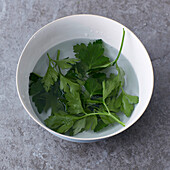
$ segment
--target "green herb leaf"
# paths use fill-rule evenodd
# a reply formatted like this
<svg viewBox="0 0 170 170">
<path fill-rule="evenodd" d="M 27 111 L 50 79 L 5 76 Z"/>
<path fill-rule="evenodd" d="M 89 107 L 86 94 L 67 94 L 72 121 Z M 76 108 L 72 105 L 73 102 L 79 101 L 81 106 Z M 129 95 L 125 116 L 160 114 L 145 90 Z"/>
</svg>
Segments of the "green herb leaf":
<svg viewBox="0 0 170 170">
<path fill-rule="evenodd" d="M 119 75 L 115 76 L 112 74 L 111 74 L 109 79 L 108 79 L 105 81 L 103 81 L 103 99 L 105 100 L 112 91 L 118 86 L 119 80 Z"/>
<path fill-rule="evenodd" d="M 112 117 L 108 116 L 100 115 L 100 116 L 102 120 L 105 124 L 111 124 L 116 122 Z M 111 113 L 113 116 L 120 120 L 118 116 L 114 113 Z"/>
<path fill-rule="evenodd" d="M 133 96 L 126 93 L 125 92 L 123 89 L 124 88 L 120 88 L 122 89 L 121 99 L 122 97 L 121 110 L 127 117 L 130 117 L 134 109 L 134 104 L 137 104 L 139 100 L 137 96 Z"/>
<path fill-rule="evenodd" d="M 35 82 L 30 83 L 29 90 L 29 95 L 31 96 L 36 94 L 42 91 L 43 89 L 44 91 L 44 88 L 41 81 L 42 81 L 42 78 L 37 79 Z"/>
<path fill-rule="evenodd" d="M 115 102 L 115 106 L 116 108 L 120 108 L 122 103 L 122 98 L 123 94 L 121 93 L 118 98 L 117 98 Z"/>
<path fill-rule="evenodd" d="M 35 82 L 41 78 L 43 78 L 37 74 L 32 72 L 32 74 L 31 72 L 29 78 L 30 82 Z"/>
<path fill-rule="evenodd" d="M 62 69 L 67 69 L 72 68 L 72 65 L 79 61 L 79 59 L 71 58 L 65 58 L 65 59 L 53 61 Z"/>
<path fill-rule="evenodd" d="M 80 88 L 79 84 L 73 82 L 61 75 L 60 76 L 60 89 L 63 90 L 64 90 L 65 94 L 65 99 L 66 97 L 68 107 L 68 111 L 72 114 L 84 113 L 84 108 L 83 110 L 82 104 L 80 98 L 80 94 L 79 92 Z"/>
<path fill-rule="evenodd" d="M 58 110 L 64 110 L 64 106 L 63 105 L 59 100 L 57 97 L 58 97 L 55 93 L 55 95 L 48 93 L 44 92 L 46 91 L 41 91 L 43 92 L 38 93 L 32 97 L 32 101 L 34 102 L 37 109 L 39 113 L 42 113 L 43 111 L 47 112 L 51 107 L 52 112 L 54 112 Z"/>
<path fill-rule="evenodd" d="M 67 78 L 63 76 L 60 74 L 60 89 L 66 91 L 64 92 L 69 92 L 73 93 L 73 92 L 81 90 L 80 89 L 80 88 L 79 84 L 73 82 Z"/>
<path fill-rule="evenodd" d="M 42 81 L 44 85 L 45 90 L 48 92 L 51 86 L 55 84 L 54 83 L 58 80 L 58 73 L 51 65 L 51 61 L 49 56 L 49 66 L 45 75 L 42 80 Z"/>
<path fill-rule="evenodd" d="M 99 80 L 92 78 L 88 78 L 85 83 L 85 85 L 84 85 L 87 91 L 89 92 L 90 96 L 90 97 L 94 95 L 101 94 L 102 94 L 102 84 L 97 81 Z"/>
<path fill-rule="evenodd" d="M 120 111 L 119 107 L 116 105 L 116 101 L 117 101 L 115 97 L 111 98 L 108 98 L 106 101 L 106 103 L 108 107 L 111 112 L 115 112 L 116 113 Z"/>
<path fill-rule="evenodd" d="M 56 95 L 55 95 L 50 94 L 46 95 L 46 102 L 44 110 L 45 112 L 49 111 L 47 110 L 51 108 L 52 109 L 52 113 L 55 112 L 57 112 L 59 110 L 64 110 L 64 106 L 63 105 L 58 99 Z"/>
<path fill-rule="evenodd" d="M 98 72 L 93 74 L 92 73 L 91 77 L 97 79 L 98 82 L 101 83 L 105 80 L 107 79 L 105 78 L 107 78 L 105 73 Z"/>
<path fill-rule="evenodd" d="M 130 103 L 133 104 L 137 104 L 139 101 L 139 97 L 137 96 L 133 96 L 128 94 L 124 92 L 124 94 L 127 98 Z"/>
<path fill-rule="evenodd" d="M 58 128 L 57 131 L 59 133 L 65 133 L 73 126 L 74 122 L 75 121 L 69 121 L 71 122 L 67 122 Z"/>
<path fill-rule="evenodd" d="M 52 129 L 58 131 L 56 130 L 60 127 L 62 127 L 58 130 L 62 133 L 64 133 L 70 129 L 72 124 L 78 119 L 76 116 L 70 115 L 62 111 L 57 111 L 59 112 L 55 113 L 48 118 L 44 121 L 47 127 L 51 128 Z M 66 126 L 63 126 L 64 125 Z"/>
<path fill-rule="evenodd" d="M 86 131 L 90 129 L 93 130 L 94 130 L 97 125 L 97 118 L 94 114 L 94 116 L 90 116 L 86 118 L 86 122 L 85 129 Z"/>
<path fill-rule="evenodd" d="M 43 109 L 44 110 L 46 103 L 46 97 L 44 97 L 45 92 L 43 93 L 39 93 L 35 95 L 32 97 L 32 101 L 34 102 L 37 109 L 39 113 L 42 113 Z"/>
<path fill-rule="evenodd" d="M 73 134 L 75 135 L 79 133 L 80 132 L 85 129 L 86 122 L 86 118 L 82 118 L 84 119 L 81 119 L 77 121 L 76 122 L 73 127 Z"/>
<path fill-rule="evenodd" d="M 75 54 L 76 52 L 75 56 L 80 59 L 83 63 L 87 65 L 88 69 L 88 70 L 98 67 L 107 63 L 111 63 L 110 62 L 109 58 L 104 56 L 103 53 L 104 55 L 104 50 L 102 42 L 102 40 L 98 40 L 92 43 L 90 42 L 85 48 L 85 44 L 77 45 L 73 47 L 74 49 Z"/>
<path fill-rule="evenodd" d="M 121 111 L 128 117 L 129 117 L 134 109 L 134 105 L 130 104 L 128 100 L 124 95 L 122 98 L 122 100 Z"/>
<path fill-rule="evenodd" d="M 33 103 L 34 102 L 37 109 L 40 114 L 44 109 L 44 106 L 46 102 L 46 99 L 43 97 L 40 96 L 45 93 L 46 93 L 43 86 L 42 82 L 42 78 L 38 75 L 34 73 L 30 73 L 29 80 L 30 80 L 29 91 L 29 95 L 32 96 L 33 96 L 32 99 Z"/>
<path fill-rule="evenodd" d="M 63 104 L 59 101 L 59 99 L 61 96 L 62 95 L 59 89 L 59 87 L 58 83 L 56 83 L 53 85 L 48 93 L 45 90 L 42 83 L 42 78 L 39 76 L 33 73 L 30 74 L 30 78 L 29 95 L 32 96 L 33 96 L 32 99 L 36 107 L 38 112 L 41 113 L 44 111 L 47 112 L 50 107 L 52 110 L 52 112 L 58 110 L 58 109 L 63 110 L 64 108 Z"/>
<path fill-rule="evenodd" d="M 74 53 L 77 53 L 75 54 L 76 58 L 79 58 L 79 55 L 80 51 L 88 49 L 87 48 L 87 46 L 83 43 L 75 45 L 74 44 L 73 49 Z"/>
<path fill-rule="evenodd" d="M 124 85 L 124 80 L 125 82 L 124 77 L 125 73 L 123 69 L 121 67 L 120 68 L 116 62 L 116 68 L 118 72 L 118 78 L 122 86 Z"/>
<path fill-rule="evenodd" d="M 67 101 L 68 108 L 68 112 L 71 112 L 69 113 L 74 114 L 85 113 L 84 108 L 83 110 L 82 104 L 80 99 L 80 95 L 79 92 L 75 91 L 71 93 L 67 91 L 65 95 L 65 97 Z"/>
<path fill-rule="evenodd" d="M 94 132 L 97 132 L 108 126 L 108 124 L 106 124 L 101 120 L 103 119 L 98 119 L 97 125 L 94 130 Z"/>
<path fill-rule="evenodd" d="M 117 76 L 113 75 L 115 74 L 110 74 L 110 78 L 103 82 L 104 83 L 103 86 L 104 84 L 103 89 L 103 98 L 105 99 L 111 94 L 113 96 L 117 96 L 119 92 L 120 86 L 121 84 L 123 87 L 124 83 L 124 76 L 125 74 L 122 68 L 117 65 L 117 62 L 116 64 L 116 68 L 118 72 Z"/>
<path fill-rule="evenodd" d="M 74 82 L 78 82 L 80 84 L 84 85 L 84 80 L 86 77 L 87 68 L 86 65 L 85 65 L 81 62 L 79 62 L 74 65 L 72 67 L 69 71 L 68 69 L 67 75 L 66 73 L 65 77 L 73 81 Z M 80 80 L 81 82 L 81 83 L 79 82 Z"/>
</svg>

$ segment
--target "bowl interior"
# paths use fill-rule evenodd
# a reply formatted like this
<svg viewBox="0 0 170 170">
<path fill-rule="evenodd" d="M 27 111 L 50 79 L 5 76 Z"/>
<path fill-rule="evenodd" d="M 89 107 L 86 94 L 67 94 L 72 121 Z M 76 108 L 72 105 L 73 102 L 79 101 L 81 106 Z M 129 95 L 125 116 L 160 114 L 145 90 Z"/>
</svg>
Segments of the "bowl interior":
<svg viewBox="0 0 170 170">
<path fill-rule="evenodd" d="M 69 140 L 95 140 L 111 136 L 115 134 L 119 133 L 127 128 L 137 121 L 142 114 L 145 110 L 150 100 L 152 94 L 153 86 L 153 72 L 151 62 L 149 57 L 143 45 L 133 33 L 126 28 L 120 24 L 112 20 L 103 17 L 91 15 L 79 15 L 75 16 L 72 16 L 57 20 L 47 25 L 34 34 L 27 44 L 23 51 L 18 64 L 17 75 L 17 87 L 20 99 L 22 103 L 27 111 L 36 122 L 52 133 L 62 138 Z M 125 69 L 125 72 L 129 74 L 128 77 L 130 77 L 129 81 L 128 91 L 131 92 L 129 87 L 135 88 L 133 81 L 134 75 L 133 77 L 132 70 L 128 69 L 126 61 L 131 64 L 137 78 L 138 83 L 137 88 L 134 93 L 139 96 L 139 102 L 136 106 L 132 115 L 129 119 L 123 118 L 126 124 L 125 128 L 120 125 L 109 127 L 98 133 L 88 132 L 82 133 L 74 137 L 71 137 L 59 134 L 47 128 L 43 123 L 41 117 L 38 117 L 36 113 L 34 108 L 32 107 L 28 93 L 29 75 L 34 69 L 36 64 L 44 53 L 56 45 L 61 43 L 65 41 L 76 39 L 102 39 L 102 40 L 116 49 L 119 49 L 121 41 L 123 28 L 125 28 L 125 32 L 126 32 L 122 55 L 119 62 L 121 66 Z M 123 60 L 123 56 L 125 56 L 126 60 Z M 117 52 L 115 49 L 115 54 Z"/>
</svg>

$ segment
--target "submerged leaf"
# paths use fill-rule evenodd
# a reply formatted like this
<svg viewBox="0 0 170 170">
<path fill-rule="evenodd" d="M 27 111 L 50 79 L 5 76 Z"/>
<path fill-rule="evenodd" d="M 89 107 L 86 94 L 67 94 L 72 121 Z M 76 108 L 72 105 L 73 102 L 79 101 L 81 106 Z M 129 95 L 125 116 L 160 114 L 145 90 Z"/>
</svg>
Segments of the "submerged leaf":
<svg viewBox="0 0 170 170">
<path fill-rule="evenodd" d="M 86 122 L 86 118 L 82 118 L 84 119 L 81 119 L 77 121 L 76 122 L 73 127 L 73 134 L 75 135 L 79 133 L 80 132 L 85 129 Z"/>
<path fill-rule="evenodd" d="M 81 90 L 80 89 L 80 88 L 79 84 L 73 82 L 67 78 L 63 76 L 60 74 L 60 89 L 66 91 L 64 92 L 69 92 L 73 93 L 73 92 Z"/>
<path fill-rule="evenodd" d="M 93 130 L 94 130 L 97 125 L 97 118 L 94 114 L 94 116 L 90 116 L 86 118 L 86 122 L 85 129 L 86 131 L 90 129 Z"/>
<path fill-rule="evenodd" d="M 77 117 L 72 115 L 70 115 L 62 111 L 57 111 L 59 112 L 55 113 L 48 118 L 44 121 L 46 125 L 47 126 L 52 129 L 56 130 L 57 129 L 61 126 L 65 125 L 66 124 L 68 125 L 69 123 L 69 125 L 73 123 L 77 120 Z M 64 132 L 61 133 L 67 132 L 65 131 L 69 130 L 70 127 L 71 129 L 70 125 L 69 127 L 65 128 L 67 127 L 63 127 L 59 130 Z"/>
<path fill-rule="evenodd" d="M 56 82 L 58 78 L 58 73 L 51 65 L 50 63 L 49 66 L 45 75 L 42 80 L 42 81 L 44 85 L 45 90 L 48 92 L 51 86 L 54 85 L 55 81 Z"/>
<path fill-rule="evenodd" d="M 108 126 L 108 124 L 106 124 L 101 120 L 103 119 L 98 119 L 97 125 L 94 130 L 94 132 L 97 132 Z"/>
<path fill-rule="evenodd" d="M 117 87 L 119 82 L 118 76 L 119 75 L 115 76 L 112 74 L 111 74 L 109 79 L 108 79 L 105 81 L 103 81 L 103 99 L 106 99 L 111 92 Z"/>
<path fill-rule="evenodd" d="M 85 85 L 84 85 L 87 91 L 89 92 L 90 96 L 97 95 L 98 94 L 102 94 L 102 84 L 97 81 L 97 79 L 92 78 L 88 78 L 85 83 Z"/>
<path fill-rule="evenodd" d="M 83 109 L 80 97 L 80 94 L 76 91 L 75 91 L 71 93 L 70 92 L 66 92 L 65 97 L 67 101 L 68 111 L 69 113 L 74 114 L 85 113 L 84 109 Z"/>
<path fill-rule="evenodd" d="M 126 93 L 125 92 L 122 87 L 122 100 L 121 111 L 128 117 L 130 117 L 134 109 L 134 104 L 136 104 L 140 101 L 139 100 L 138 96 L 133 96 Z"/>
</svg>

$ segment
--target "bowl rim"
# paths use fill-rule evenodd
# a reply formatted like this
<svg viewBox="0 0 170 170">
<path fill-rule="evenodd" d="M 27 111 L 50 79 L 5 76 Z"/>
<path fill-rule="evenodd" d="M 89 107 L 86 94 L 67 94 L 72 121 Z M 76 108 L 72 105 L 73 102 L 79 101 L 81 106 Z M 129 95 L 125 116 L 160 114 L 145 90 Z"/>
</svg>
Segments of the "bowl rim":
<svg viewBox="0 0 170 170">
<path fill-rule="evenodd" d="M 54 135 L 58 137 L 60 137 L 67 140 L 71 140 L 75 142 L 83 141 L 84 142 L 96 141 L 111 137 L 116 135 L 124 131 L 130 127 L 137 122 L 144 113 L 149 104 L 153 93 L 154 85 L 154 72 L 151 60 L 147 51 L 145 47 L 141 41 L 132 31 L 122 24 L 117 21 L 114 20 L 103 16 L 91 14 L 74 14 L 76 15 L 71 15 L 60 18 L 53 21 L 47 24 L 42 27 L 37 31 L 33 34 L 24 47 L 24 48 L 22 51 L 17 64 L 16 75 L 16 85 L 17 91 L 20 101 L 22 104 L 24 108 L 32 119 L 38 124 L 45 129 Z M 139 116 L 136 120 L 130 123 L 129 124 L 129 125 L 124 127 L 124 128 L 117 131 L 108 135 L 103 136 L 99 137 L 89 138 L 83 138 L 71 136 L 64 135 L 59 133 L 52 130 L 46 126 L 41 122 L 40 122 L 35 118 L 32 115 L 28 110 L 23 101 L 20 94 L 18 84 L 18 74 L 20 62 L 25 50 L 30 42 L 34 37 L 39 32 L 46 27 L 60 20 L 63 20 L 69 18 L 80 17 L 82 16 L 93 17 L 97 17 L 102 19 L 106 19 L 114 22 L 125 28 L 127 30 L 134 36 L 138 39 L 139 42 L 142 46 L 146 53 L 149 60 L 152 73 L 152 83 L 153 81 L 152 87 L 148 101 L 145 107 L 143 107 L 143 108 L 140 115 Z"/>
</svg>

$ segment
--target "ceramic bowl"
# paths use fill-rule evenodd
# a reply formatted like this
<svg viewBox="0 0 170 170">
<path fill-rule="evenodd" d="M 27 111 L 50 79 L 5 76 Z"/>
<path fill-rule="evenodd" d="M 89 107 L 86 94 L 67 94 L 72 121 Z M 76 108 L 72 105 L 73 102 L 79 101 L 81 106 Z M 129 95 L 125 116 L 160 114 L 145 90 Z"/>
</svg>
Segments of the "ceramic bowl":
<svg viewBox="0 0 170 170">
<path fill-rule="evenodd" d="M 30 39 L 23 50 L 19 60 L 17 69 L 16 78 L 16 82 L 18 94 L 21 102 L 25 109 L 32 118 L 36 122 L 42 127 L 51 133 L 55 135 L 60 138 L 70 141 L 77 142 L 85 142 L 83 143 L 98 141 L 115 135 L 120 133 L 128 128 L 136 122 L 141 116 L 144 112 L 148 105 L 152 94 L 154 82 L 153 70 L 150 58 L 145 48 L 139 39 L 127 28 L 121 24 L 115 21 L 101 16 L 91 15 L 74 15 L 59 19 L 50 23 L 43 27 L 34 34 Z M 122 31 L 124 27 L 126 34 L 123 48 L 122 53 L 125 57 L 130 63 L 136 75 L 138 83 L 138 88 L 139 102 L 136 106 L 130 118 L 125 120 L 125 127 L 118 125 L 113 126 L 106 128 L 100 132 L 96 133 L 92 132 L 85 132 L 80 134 L 76 136 L 68 136 L 60 134 L 52 130 L 45 126 L 34 110 L 31 104 L 28 92 L 29 75 L 33 70 L 36 64 L 40 58 L 47 50 L 60 43 L 68 40 L 82 38 L 97 39 L 101 39 L 108 44 L 115 48 L 119 50 L 121 40 L 122 36 Z M 132 88 L 133 88 L 133 82 L 131 84 Z"/>
</svg>

